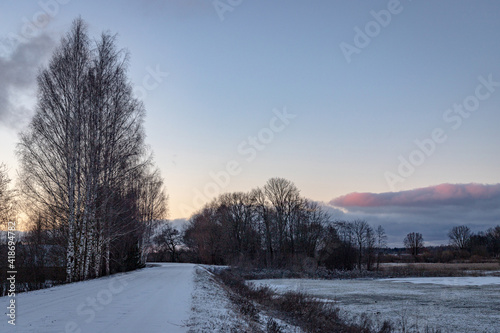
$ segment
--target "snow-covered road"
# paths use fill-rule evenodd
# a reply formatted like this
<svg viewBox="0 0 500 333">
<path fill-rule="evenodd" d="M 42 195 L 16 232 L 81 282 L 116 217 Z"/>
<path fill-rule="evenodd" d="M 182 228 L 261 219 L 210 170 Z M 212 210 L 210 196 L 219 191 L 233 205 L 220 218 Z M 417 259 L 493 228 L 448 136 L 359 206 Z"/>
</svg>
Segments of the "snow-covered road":
<svg viewBox="0 0 500 333">
<path fill-rule="evenodd" d="M 16 299 L 16 326 L 8 324 L 7 308 L 9 297 L 0 298 L 3 316 L 0 323 L 0 332 L 62 332 L 81 333 L 90 332 L 94 333 L 135 332 L 186 332 L 191 310 L 191 296 L 194 286 L 193 282 L 196 264 L 175 264 L 162 263 L 141 270 L 83 282 L 75 283 L 27 293 L 17 294 Z"/>
</svg>

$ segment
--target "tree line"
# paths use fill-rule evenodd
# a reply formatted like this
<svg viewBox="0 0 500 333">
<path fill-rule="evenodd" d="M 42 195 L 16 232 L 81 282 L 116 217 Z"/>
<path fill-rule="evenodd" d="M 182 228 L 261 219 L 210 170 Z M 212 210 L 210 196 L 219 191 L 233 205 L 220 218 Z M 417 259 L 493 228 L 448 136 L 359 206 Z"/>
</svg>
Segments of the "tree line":
<svg viewBox="0 0 500 333">
<path fill-rule="evenodd" d="M 461 225 L 452 228 L 449 232 L 448 235 L 450 243 L 454 251 L 454 256 L 463 259 L 468 259 L 473 256 L 478 257 L 498 257 L 500 254 L 500 225 L 490 228 L 485 231 L 481 231 L 474 233 L 467 225 Z"/>
<path fill-rule="evenodd" d="M 489 258 L 496 258 L 500 256 L 500 225 L 490 228 L 485 231 L 480 231 L 475 233 L 466 225 L 460 225 L 451 228 L 448 233 L 449 242 L 447 246 L 438 246 L 431 249 L 424 246 L 423 234 L 416 232 L 408 233 L 404 239 L 403 243 L 408 253 L 416 261 L 447 262 L 454 260 L 477 260 Z"/>
<path fill-rule="evenodd" d="M 255 189 L 247 193 L 241 192 L 223 194 L 207 204 L 190 218 L 182 234 L 183 245 L 181 245 L 181 234 L 168 230 L 158 238 L 160 244 L 165 244 L 167 240 L 171 242 L 176 237 L 178 244 L 188 251 L 190 260 L 210 264 L 250 264 L 260 267 L 281 267 L 293 265 L 321 264 L 331 268 L 348 269 L 365 267 L 372 270 L 380 256 L 378 249 L 385 247 L 386 237 L 384 230 L 380 226 L 375 230 L 365 221 L 332 221 L 329 215 L 320 205 L 301 196 L 299 190 L 291 181 L 281 178 L 272 178 L 261 188 Z"/>
<path fill-rule="evenodd" d="M 50 264 L 64 266 L 67 283 L 136 268 L 145 263 L 152 233 L 157 222 L 167 217 L 167 199 L 162 178 L 145 143 L 144 121 L 145 111 L 143 103 L 133 96 L 131 84 L 127 77 L 129 56 L 127 52 L 116 47 L 116 37 L 108 32 L 102 33 L 99 39 L 90 39 L 85 21 L 77 18 L 54 52 L 47 67 L 40 69 L 37 79 L 38 91 L 35 112 L 28 127 L 21 134 L 16 153 L 19 159 L 19 180 L 18 184 L 19 208 L 26 216 L 29 232 L 20 251 L 21 265 L 40 267 L 51 257 Z M 0 197 L 6 191 L 0 188 Z"/>
<path fill-rule="evenodd" d="M 272 178 L 262 187 L 246 192 L 225 193 L 216 198 L 193 215 L 182 229 L 178 230 L 167 223 L 162 231 L 154 237 L 155 250 L 150 259 L 173 261 L 179 260 L 209 264 L 248 265 L 255 267 L 290 267 L 323 266 L 329 269 L 351 270 L 356 269 L 378 270 L 382 260 L 392 260 L 446 262 L 456 259 L 467 259 L 474 255 L 483 258 L 493 258 L 500 256 L 500 225 L 485 232 L 472 233 L 468 226 L 459 226 L 452 228 L 449 233 L 450 242 L 448 246 L 434 247 L 425 247 L 423 234 L 416 232 L 409 232 L 402 240 L 408 256 L 397 258 L 388 256 L 387 236 L 382 226 L 374 228 L 365 220 L 344 221 L 332 219 L 322 206 L 301 196 L 299 190 L 291 181 L 281 178 Z"/>
</svg>

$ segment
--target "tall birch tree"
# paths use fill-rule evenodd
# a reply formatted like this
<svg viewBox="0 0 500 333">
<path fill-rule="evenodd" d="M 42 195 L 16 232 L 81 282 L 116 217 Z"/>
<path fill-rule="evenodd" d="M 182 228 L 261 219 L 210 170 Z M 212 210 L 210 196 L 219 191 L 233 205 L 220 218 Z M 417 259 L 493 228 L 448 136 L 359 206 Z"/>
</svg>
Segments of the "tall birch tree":
<svg viewBox="0 0 500 333">
<path fill-rule="evenodd" d="M 21 134 L 18 153 L 20 159 L 22 188 L 26 198 L 41 209 L 50 212 L 56 222 L 50 227 L 62 229 L 66 237 L 66 274 L 69 282 L 110 273 L 111 256 L 118 264 L 123 251 L 112 255 L 114 243 L 122 239 L 136 238 L 139 247 L 143 242 L 143 233 L 149 229 L 142 224 L 148 224 L 155 218 L 163 218 L 165 214 L 166 197 L 163 191 L 163 181 L 158 171 L 151 172 L 153 165 L 146 148 L 143 122 L 145 111 L 142 102 L 133 97 L 131 85 L 127 78 L 128 54 L 116 48 L 116 37 L 108 33 L 103 33 L 99 40 L 93 41 L 88 37 L 86 25 L 82 19 L 77 19 L 54 53 L 48 68 L 41 70 L 38 76 L 38 101 L 34 116 L 27 130 Z"/>
</svg>

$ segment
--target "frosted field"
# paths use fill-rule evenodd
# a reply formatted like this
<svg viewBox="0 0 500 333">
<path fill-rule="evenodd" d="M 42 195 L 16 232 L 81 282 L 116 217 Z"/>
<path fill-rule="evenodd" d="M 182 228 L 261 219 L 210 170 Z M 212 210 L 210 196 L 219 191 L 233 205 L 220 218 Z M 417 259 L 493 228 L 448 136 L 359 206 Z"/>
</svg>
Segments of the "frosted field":
<svg viewBox="0 0 500 333">
<path fill-rule="evenodd" d="M 240 316 L 236 307 L 231 303 L 227 290 L 214 279 L 212 273 L 204 266 L 188 264 L 173 264 L 161 263 L 137 271 L 20 294 L 16 298 L 16 326 L 7 325 L 7 311 L 8 297 L 0 297 L 0 304 L 4 307 L 3 319 L 0 323 L 0 332 L 48 332 L 98 333 L 159 332 L 180 333 L 245 332 L 264 331 L 269 314 L 260 312 L 258 323 L 248 323 Z M 297 290 L 309 293 L 328 302 L 335 302 L 342 309 L 351 314 L 370 313 L 378 320 L 390 319 L 400 328 L 404 322 L 409 332 L 424 331 L 426 324 L 433 328 L 441 328 L 441 332 L 500 332 L 500 277 L 482 277 L 389 279 L 377 280 L 310 280 L 302 279 L 256 280 L 254 284 L 268 284 L 281 293 L 287 290 Z M 286 332 L 300 332 L 300 330 L 277 320 Z"/>
<path fill-rule="evenodd" d="M 449 277 L 444 278 L 410 278 L 369 280 L 365 279 L 345 280 L 282 279 L 260 280 L 249 281 L 257 286 L 265 284 L 281 293 L 289 290 L 305 292 L 326 301 L 335 302 L 340 309 L 354 315 L 366 313 L 371 315 L 377 320 L 389 319 L 400 329 L 404 326 L 411 331 L 417 330 L 424 332 L 427 325 L 431 328 L 439 328 L 443 332 L 500 332 L 500 277 Z"/>
</svg>

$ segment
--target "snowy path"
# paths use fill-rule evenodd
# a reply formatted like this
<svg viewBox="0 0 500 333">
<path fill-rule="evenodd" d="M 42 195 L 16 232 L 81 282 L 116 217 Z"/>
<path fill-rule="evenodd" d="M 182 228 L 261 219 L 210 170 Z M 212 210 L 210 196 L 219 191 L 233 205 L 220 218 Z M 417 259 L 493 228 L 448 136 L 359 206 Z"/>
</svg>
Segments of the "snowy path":
<svg viewBox="0 0 500 333">
<path fill-rule="evenodd" d="M 194 286 L 193 280 L 196 265 L 188 264 L 157 264 L 157 267 L 149 267 L 138 271 L 120 274 L 110 277 L 65 285 L 43 290 L 19 294 L 16 298 L 16 326 L 8 325 L 7 308 L 9 297 L 0 298 L 3 314 L 0 324 L 0 332 L 70 332 L 81 333 L 147 332 L 167 332 L 171 333 L 186 332 L 191 310 L 191 296 Z"/>
</svg>

